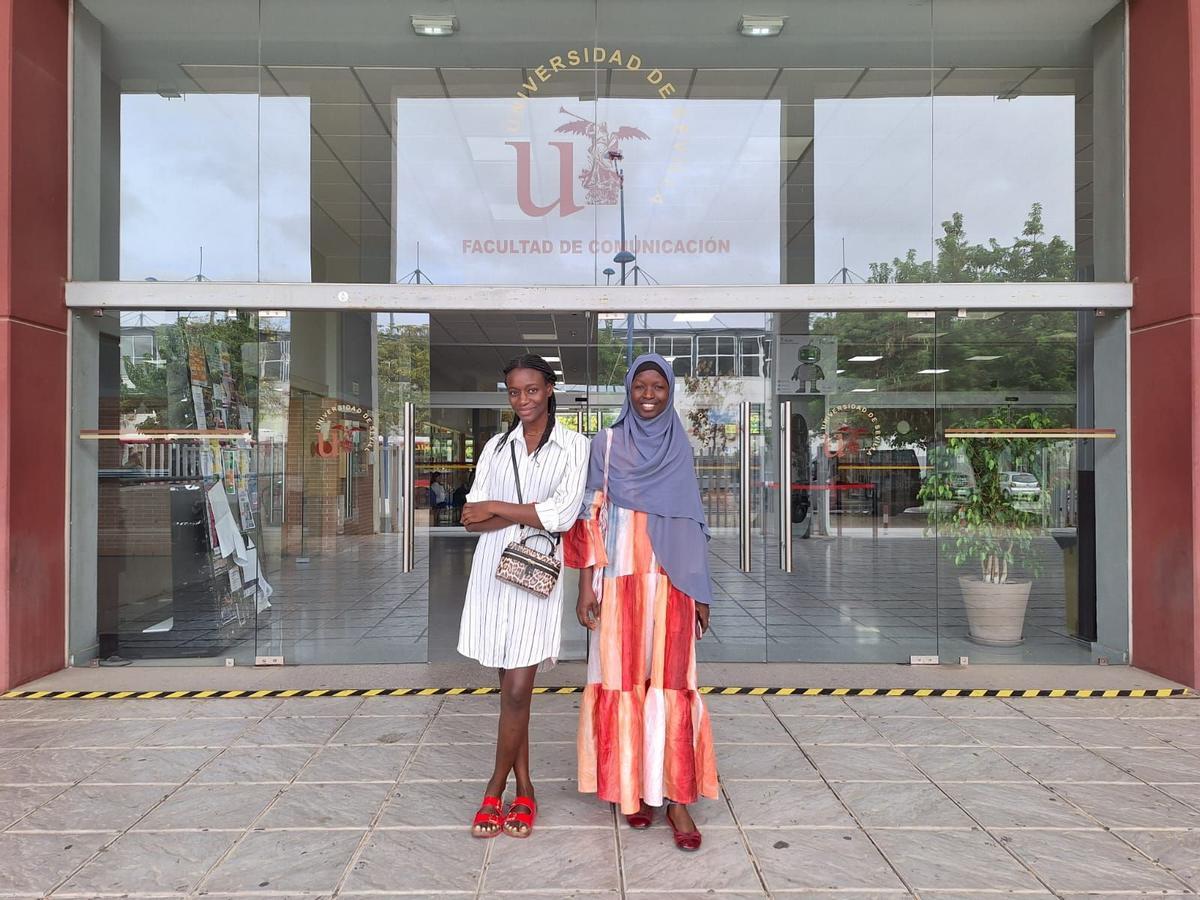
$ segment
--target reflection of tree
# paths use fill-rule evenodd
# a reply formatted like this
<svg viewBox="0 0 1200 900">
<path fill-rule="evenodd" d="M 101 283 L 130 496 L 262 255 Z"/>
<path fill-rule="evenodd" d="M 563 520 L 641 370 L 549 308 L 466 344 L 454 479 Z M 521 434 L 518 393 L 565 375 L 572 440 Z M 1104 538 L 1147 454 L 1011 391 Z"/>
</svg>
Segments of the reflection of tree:
<svg viewBox="0 0 1200 900">
<path fill-rule="evenodd" d="M 1076 319 L 1073 311 L 1013 311 L 1009 314 L 962 318 L 943 312 L 934 320 L 909 318 L 906 312 L 843 312 L 813 319 L 812 333 L 836 335 L 841 362 L 855 355 L 883 355 L 879 363 L 856 363 L 848 375 L 865 377 L 880 391 L 924 392 L 933 389 L 928 369 L 949 370 L 936 376 L 938 391 L 997 393 L 1059 392 L 1072 395 L 1076 388 Z M 916 250 L 909 250 L 904 258 L 870 265 L 872 283 L 987 282 L 1069 281 L 1074 275 L 1074 248 L 1059 236 L 1045 239 L 1041 204 L 1034 204 L 1020 236 L 1006 247 L 993 238 L 983 245 L 968 242 L 961 212 L 942 223 L 944 235 L 937 241 L 937 260 L 918 261 Z M 928 446 L 936 435 L 934 417 L 913 414 L 912 410 L 879 410 L 884 437 L 893 446 Z M 979 416 L 980 410 L 950 409 L 943 414 L 945 427 L 955 426 L 960 418 Z M 909 423 L 910 430 L 901 435 L 894 428 L 901 418 Z M 1069 419 L 1070 411 L 1046 411 L 1053 419 Z"/>
<path fill-rule="evenodd" d="M 239 402 L 253 408 L 273 404 L 282 406 L 283 399 L 270 390 L 260 397 L 258 390 L 258 349 L 260 337 L 255 316 L 236 316 L 214 321 L 181 318 L 173 323 L 159 325 L 154 328 L 155 358 L 136 363 L 129 357 L 122 358 L 122 367 L 127 383 L 122 385 L 121 410 L 123 416 L 137 416 L 139 428 L 156 429 L 175 427 L 168 417 L 169 381 L 172 370 L 185 379 L 188 368 L 188 345 L 205 348 L 218 344 L 228 352 L 231 374 Z M 210 379 L 220 378 L 218 374 L 210 373 Z M 174 399 L 190 401 L 190 397 Z"/>
<path fill-rule="evenodd" d="M 415 402 L 419 418 L 415 424 L 418 434 L 426 431 L 429 404 L 430 372 L 429 330 L 427 325 L 393 324 L 380 330 L 377 341 L 379 400 L 378 428 L 381 435 L 395 438 L 402 435 L 403 403 Z"/>
<path fill-rule="evenodd" d="M 917 250 L 911 248 L 903 259 L 895 258 L 891 263 L 881 262 L 871 263 L 869 283 L 994 282 L 1068 281 L 1074 279 L 1075 249 L 1059 235 L 1046 240 L 1041 204 L 1034 203 L 1021 234 L 1010 246 L 1003 246 L 993 237 L 985 244 L 968 244 L 962 214 L 956 211 L 950 219 L 942 223 L 944 235 L 936 241 L 938 252 L 936 261 L 917 261 Z"/>
<path fill-rule="evenodd" d="M 622 385 L 627 368 L 627 336 L 623 327 L 619 332 L 614 327 L 610 320 L 604 328 L 597 332 L 597 364 L 598 384 L 603 386 Z M 639 343 L 635 343 L 635 356 L 639 354 L 647 342 L 644 338 Z"/>
<path fill-rule="evenodd" d="M 711 360 L 703 360 L 698 364 L 696 374 L 682 377 L 687 408 L 686 417 L 690 434 L 699 445 L 706 456 L 719 456 L 726 452 L 730 437 L 724 421 L 723 408 L 730 391 L 729 378 L 713 374 L 713 364 Z"/>
</svg>

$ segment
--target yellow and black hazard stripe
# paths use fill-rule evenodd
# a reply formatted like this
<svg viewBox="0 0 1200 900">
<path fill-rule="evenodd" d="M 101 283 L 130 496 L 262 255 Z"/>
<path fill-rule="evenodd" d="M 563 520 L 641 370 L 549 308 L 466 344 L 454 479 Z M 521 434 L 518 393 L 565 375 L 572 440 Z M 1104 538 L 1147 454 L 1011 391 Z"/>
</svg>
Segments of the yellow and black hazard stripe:
<svg viewBox="0 0 1200 900">
<path fill-rule="evenodd" d="M 156 690 L 143 691 L 13 690 L 0 693 L 0 699 L 93 700 L 142 699 L 238 699 L 433 696 L 482 696 L 499 694 L 499 687 L 416 687 L 412 688 L 341 689 L 329 688 L 310 689 Z M 703 686 L 699 690 L 701 694 L 727 696 L 796 696 L 873 697 L 946 697 L 979 698 L 992 697 L 1015 699 L 1047 697 L 1054 698 L 1175 698 L 1196 696 L 1188 689 L 1015 689 L 772 687 Z M 582 693 L 582 686 L 535 687 L 533 693 L 539 695 L 568 695 Z"/>
</svg>

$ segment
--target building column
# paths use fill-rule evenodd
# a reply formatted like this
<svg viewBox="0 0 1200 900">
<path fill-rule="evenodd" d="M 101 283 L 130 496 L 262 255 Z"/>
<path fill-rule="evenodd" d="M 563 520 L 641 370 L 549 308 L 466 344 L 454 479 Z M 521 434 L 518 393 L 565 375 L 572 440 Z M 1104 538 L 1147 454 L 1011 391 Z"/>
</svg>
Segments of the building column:
<svg viewBox="0 0 1200 900">
<path fill-rule="evenodd" d="M 64 300 L 68 239 L 68 0 L 0 0 L 0 477 L 0 689 L 61 669 L 65 661 L 65 541 L 67 316 Z"/>
<path fill-rule="evenodd" d="M 1133 664 L 1190 686 L 1200 686 L 1200 469 L 1196 461 L 1200 446 L 1200 279 L 1197 268 L 1197 240 L 1200 235 L 1200 205 L 1197 196 L 1200 162 L 1200 0 L 1131 0 L 1129 26 L 1130 262 L 1134 293 L 1130 341 Z"/>
</svg>

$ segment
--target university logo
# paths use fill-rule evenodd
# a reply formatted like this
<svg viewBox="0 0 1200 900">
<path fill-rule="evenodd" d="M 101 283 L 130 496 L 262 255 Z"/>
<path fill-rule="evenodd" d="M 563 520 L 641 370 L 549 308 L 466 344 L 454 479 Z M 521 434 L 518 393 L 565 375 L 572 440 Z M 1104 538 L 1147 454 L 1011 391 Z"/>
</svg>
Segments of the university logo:
<svg viewBox="0 0 1200 900">
<path fill-rule="evenodd" d="M 557 207 L 560 218 L 579 212 L 587 205 L 615 205 L 619 200 L 620 181 L 615 162 L 621 158 L 620 142 L 624 140 L 650 140 L 650 136 L 636 126 L 624 125 L 610 129 L 608 122 L 596 122 L 568 111 L 565 107 L 560 107 L 560 113 L 570 118 L 555 129 L 556 133 L 582 136 L 589 140 L 586 162 L 576 177 L 584 190 L 584 204 L 577 203 L 575 193 L 575 144 L 571 141 L 550 141 L 558 155 L 558 197 L 548 204 L 540 206 L 532 197 L 532 144 L 528 141 L 506 141 L 516 152 L 517 174 L 517 198 L 519 207 L 525 215 L 536 218 L 548 215 Z"/>
<path fill-rule="evenodd" d="M 844 458 L 873 453 L 878 450 L 882 441 L 881 423 L 875 413 L 867 407 L 857 404 L 842 404 L 829 409 L 822 423 L 824 454 L 830 458 Z"/>
<path fill-rule="evenodd" d="M 316 424 L 317 437 L 311 448 L 312 456 L 327 459 L 356 450 L 364 450 L 369 453 L 374 453 L 377 436 L 377 429 L 373 416 L 366 410 L 354 404 L 337 403 L 323 412 Z"/>
</svg>

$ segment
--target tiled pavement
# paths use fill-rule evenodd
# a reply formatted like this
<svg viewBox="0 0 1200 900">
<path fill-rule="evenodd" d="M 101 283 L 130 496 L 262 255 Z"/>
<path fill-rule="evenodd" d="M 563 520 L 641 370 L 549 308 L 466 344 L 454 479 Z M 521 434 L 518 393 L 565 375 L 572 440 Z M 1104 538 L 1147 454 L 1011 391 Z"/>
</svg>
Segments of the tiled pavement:
<svg viewBox="0 0 1200 900">
<path fill-rule="evenodd" d="M 490 764 L 496 697 L 426 697 L 232 700 L 0 701 L 0 897 L 316 897 L 445 896 L 677 900 L 817 896 L 840 900 L 1014 894 L 1026 897 L 1153 894 L 1194 895 L 1200 888 L 1200 700 L 711 697 L 723 796 L 695 807 L 706 841 L 700 853 L 685 857 L 673 848 L 665 825 L 634 833 L 605 805 L 577 794 L 573 779 L 576 696 L 538 696 L 532 728 L 541 817 L 531 840 L 473 840 L 466 831 Z"/>
</svg>

